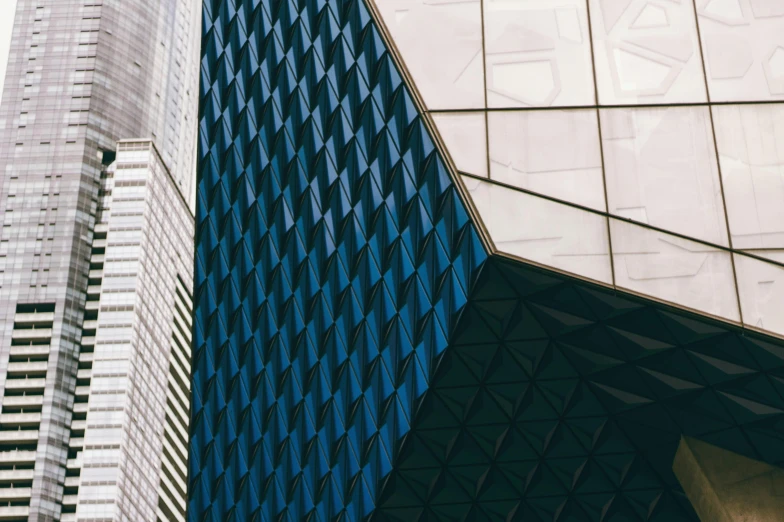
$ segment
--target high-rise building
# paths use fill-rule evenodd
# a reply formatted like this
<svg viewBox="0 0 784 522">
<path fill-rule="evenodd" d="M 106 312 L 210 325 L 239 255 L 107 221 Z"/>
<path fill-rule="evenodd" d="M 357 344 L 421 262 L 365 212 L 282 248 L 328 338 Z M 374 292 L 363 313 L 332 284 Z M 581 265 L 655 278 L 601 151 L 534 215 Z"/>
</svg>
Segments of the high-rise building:
<svg viewBox="0 0 784 522">
<path fill-rule="evenodd" d="M 0 521 L 144 521 L 185 519 L 190 363 L 194 163 L 196 146 L 200 5 L 195 0 L 104 0 L 90 3 L 72 0 L 18 0 L 0 116 L 0 312 Z"/>
<path fill-rule="evenodd" d="M 752 0 L 385 0 L 263 1 L 204 1 L 196 246 L 189 520 L 450 521 L 778 521 L 784 511 L 784 438 L 784 3 Z"/>
</svg>

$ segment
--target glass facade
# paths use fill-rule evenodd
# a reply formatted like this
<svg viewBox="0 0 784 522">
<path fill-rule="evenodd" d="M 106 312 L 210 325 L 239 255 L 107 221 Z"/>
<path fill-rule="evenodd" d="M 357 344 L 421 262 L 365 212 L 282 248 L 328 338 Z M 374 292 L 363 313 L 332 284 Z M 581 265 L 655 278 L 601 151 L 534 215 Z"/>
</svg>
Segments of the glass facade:
<svg viewBox="0 0 784 522">
<path fill-rule="evenodd" d="M 192 284 L 192 246 L 194 183 L 198 81 L 199 3 L 193 0 L 137 1 L 18 0 L 0 112 L 0 339 L 0 517 L 8 521 L 184 520 L 189 373 L 177 375 L 185 406 L 169 405 L 169 374 L 175 371 L 176 294 L 189 292 Z M 118 181 L 128 173 L 117 158 L 138 155 L 120 141 L 137 139 L 148 152 L 136 162 L 136 178 Z M 173 474 L 165 440 L 176 415 L 180 434 L 167 444 L 177 447 L 179 471 Z M 181 321 L 189 348 L 189 310 Z"/>
<path fill-rule="evenodd" d="M 723 78 L 706 64 L 708 19 L 738 3 L 741 19 L 784 28 L 784 18 L 764 2 L 619 0 L 544 2 L 538 0 L 443 2 L 412 0 L 256 1 L 204 1 L 194 295 L 194 341 L 189 493 L 189 520 L 495 521 L 500 520 L 661 521 L 733 520 L 739 511 L 767 520 L 784 509 L 776 489 L 782 463 L 784 348 L 779 278 L 783 259 L 776 247 L 778 105 L 712 99 Z M 744 36 L 751 59 L 743 83 L 770 69 L 756 61 L 751 36 Z M 741 475 L 715 459 L 747 466 Z"/>
</svg>

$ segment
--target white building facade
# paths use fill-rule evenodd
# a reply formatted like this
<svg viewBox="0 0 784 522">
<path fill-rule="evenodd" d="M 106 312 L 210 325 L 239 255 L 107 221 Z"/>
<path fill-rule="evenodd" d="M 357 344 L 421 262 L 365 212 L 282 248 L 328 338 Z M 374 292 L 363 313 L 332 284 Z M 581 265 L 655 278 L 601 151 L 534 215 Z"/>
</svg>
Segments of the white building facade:
<svg viewBox="0 0 784 522">
<path fill-rule="evenodd" d="M 784 333 L 784 310 L 780 299 L 784 286 L 784 3 L 771 0 L 472 0 L 457 3 L 414 0 L 372 0 L 373 5 L 402 58 L 421 99 L 458 171 L 487 235 L 499 253 L 781 337 Z"/>
</svg>

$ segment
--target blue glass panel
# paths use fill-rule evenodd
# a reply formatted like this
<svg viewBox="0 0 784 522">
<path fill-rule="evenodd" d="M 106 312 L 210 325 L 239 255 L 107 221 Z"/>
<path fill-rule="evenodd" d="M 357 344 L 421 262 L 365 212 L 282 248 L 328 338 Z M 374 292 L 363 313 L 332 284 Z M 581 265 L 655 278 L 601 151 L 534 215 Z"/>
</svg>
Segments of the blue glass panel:
<svg viewBox="0 0 784 522">
<path fill-rule="evenodd" d="M 205 1 L 200 123 L 192 427 L 190 463 L 190 519 L 195 520 L 330 520 L 342 512 L 345 520 L 360 520 L 374 510 L 379 488 L 392 469 L 400 439 L 408 432 L 414 408 L 425 391 L 457 316 L 466 303 L 469 282 L 486 257 L 473 224 L 364 3 L 356 1 L 255 2 Z"/>
</svg>

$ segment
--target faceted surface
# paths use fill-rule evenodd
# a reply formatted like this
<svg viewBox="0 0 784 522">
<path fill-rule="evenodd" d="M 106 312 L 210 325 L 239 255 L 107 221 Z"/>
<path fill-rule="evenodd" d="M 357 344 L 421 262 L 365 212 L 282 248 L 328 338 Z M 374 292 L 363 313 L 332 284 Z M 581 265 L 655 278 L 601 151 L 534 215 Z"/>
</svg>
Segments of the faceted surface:
<svg viewBox="0 0 784 522">
<path fill-rule="evenodd" d="M 466 147 L 452 159 L 471 183 L 465 183 L 489 208 L 502 207 L 516 218 L 492 222 L 517 249 L 541 243 L 537 267 L 487 251 L 458 173 L 449 171 L 416 100 L 402 78 L 367 5 L 357 0 L 255 2 L 206 1 L 198 204 L 190 500 L 191 521 L 297 521 L 698 520 L 671 467 L 683 434 L 776 467 L 784 463 L 782 440 L 784 342 L 611 288 L 613 255 L 607 238 L 617 220 L 621 227 L 640 225 L 487 179 L 477 152 L 498 152 L 508 173 L 545 174 L 546 164 L 590 184 L 603 136 L 594 130 L 569 157 L 557 147 L 487 148 L 471 143 L 470 136 L 499 126 L 466 111 L 434 119 L 445 143 Z M 692 269 L 705 292 L 685 292 L 691 300 L 715 289 L 701 277 L 727 277 L 722 263 L 732 255 L 716 246 L 688 249 L 693 241 L 663 242 L 654 236 L 629 234 L 632 246 L 619 255 L 645 257 L 651 249 L 667 258 L 698 260 L 672 274 L 675 264 L 663 266 L 664 278 Z M 402 2 L 388 12 L 401 24 L 421 10 L 462 10 L 449 3 Z M 601 120 L 597 109 L 550 119 L 554 131 Z M 557 15 L 565 38 L 583 35 L 580 10 Z M 637 258 L 631 275 L 670 291 L 672 283 L 645 279 L 663 270 Z M 591 270 L 603 287 L 547 268 L 557 258 L 560 270 Z M 661 24 L 661 13 L 648 12 L 635 24 Z M 602 191 L 592 194 L 591 205 L 606 205 Z M 506 193 L 526 194 L 515 208 Z M 465 29 L 463 45 L 474 45 L 472 30 Z M 468 1 L 464 12 L 480 7 Z"/>
<path fill-rule="evenodd" d="M 784 373 L 784 344 L 628 296 L 511 261 L 492 258 L 486 262 L 418 408 L 400 450 L 392 476 L 381 492 L 378 521 L 449 520 L 699 521 L 672 467 L 682 434 L 728 451 L 778 467 L 784 464 L 782 433 L 784 406 L 780 378 Z"/>
<path fill-rule="evenodd" d="M 415 404 L 427 387 L 436 358 L 446 348 L 457 312 L 464 306 L 472 275 L 487 257 L 454 185 L 364 4 L 358 1 L 251 3 L 205 2 L 200 169 L 198 191 L 190 499 L 190 520 L 332 520 L 341 513 L 347 520 L 360 520 L 373 510 L 381 483 L 393 467 L 398 441 L 408 431 Z"/>
</svg>

